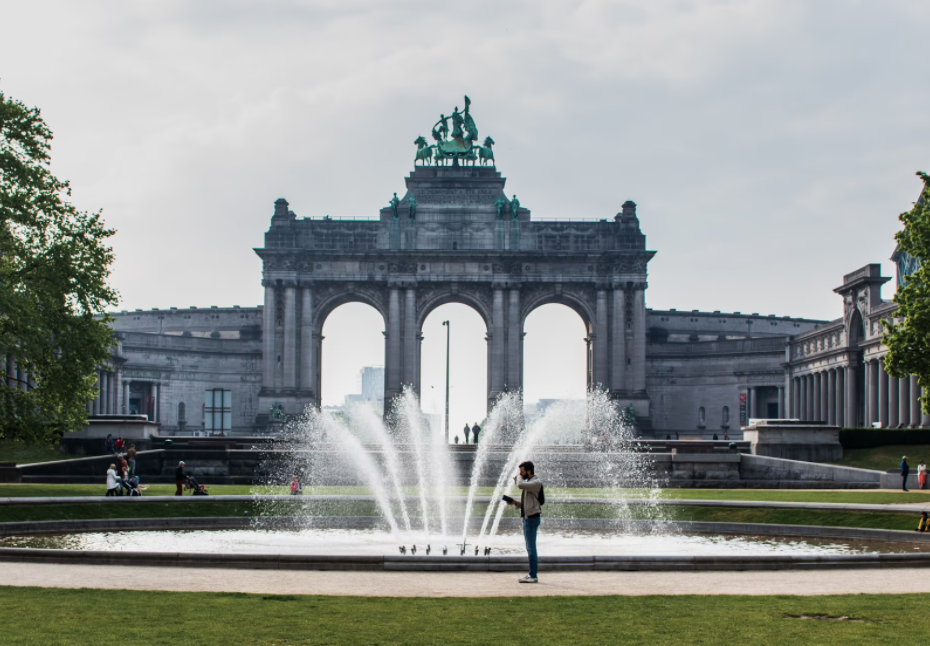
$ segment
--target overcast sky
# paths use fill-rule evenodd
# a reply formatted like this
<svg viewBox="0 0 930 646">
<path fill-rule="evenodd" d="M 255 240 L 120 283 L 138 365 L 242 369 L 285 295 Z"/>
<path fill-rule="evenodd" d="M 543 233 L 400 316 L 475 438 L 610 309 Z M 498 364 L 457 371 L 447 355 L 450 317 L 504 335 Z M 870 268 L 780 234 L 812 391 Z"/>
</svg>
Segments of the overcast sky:
<svg viewBox="0 0 930 646">
<path fill-rule="evenodd" d="M 236 2 L 6 1 L 0 25 L 0 87 L 7 95 L 41 108 L 55 135 L 53 170 L 73 182 L 75 203 L 85 210 L 103 209 L 107 223 L 118 230 L 113 282 L 122 295 L 121 309 L 198 305 L 260 304 L 260 261 L 250 249 L 261 245 L 276 198 L 285 196 L 298 216 L 375 216 L 413 167 L 414 139 L 468 95 L 480 134 L 493 136 L 498 167 L 534 218 L 610 218 L 626 199 L 635 200 L 648 247 L 658 252 L 649 269 L 648 306 L 831 318 L 841 316 L 841 300 L 832 293 L 846 272 L 879 261 L 889 276 L 898 214 L 909 207 L 921 188 L 914 171 L 930 169 L 930 86 L 926 64 L 930 14 L 921 1 L 727 1 L 550 2 L 542 0 L 451 3 L 428 1 Z"/>
</svg>

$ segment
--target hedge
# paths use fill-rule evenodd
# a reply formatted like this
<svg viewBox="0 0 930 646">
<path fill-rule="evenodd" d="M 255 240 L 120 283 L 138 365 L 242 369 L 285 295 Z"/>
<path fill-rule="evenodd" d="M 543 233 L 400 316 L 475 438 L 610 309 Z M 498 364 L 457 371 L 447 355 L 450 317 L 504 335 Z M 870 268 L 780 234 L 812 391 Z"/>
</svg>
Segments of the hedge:
<svg viewBox="0 0 930 646">
<path fill-rule="evenodd" d="M 870 448 L 895 445 L 930 445 L 930 429 L 887 429 L 865 428 L 845 428 L 840 430 L 840 441 L 844 449 Z"/>
</svg>

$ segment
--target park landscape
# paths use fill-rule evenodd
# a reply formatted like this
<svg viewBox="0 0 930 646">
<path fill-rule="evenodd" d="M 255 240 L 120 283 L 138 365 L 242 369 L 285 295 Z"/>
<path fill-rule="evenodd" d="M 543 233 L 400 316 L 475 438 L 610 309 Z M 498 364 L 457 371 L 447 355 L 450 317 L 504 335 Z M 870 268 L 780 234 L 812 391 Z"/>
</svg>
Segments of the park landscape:
<svg viewBox="0 0 930 646">
<path fill-rule="evenodd" d="M 930 627 L 924 603 L 929 590 L 930 332 L 930 182 L 920 118 L 927 90 L 912 83 L 925 20 L 916 5 L 798 8 L 629 2 L 475 8 L 302 4 L 86 8 L 45 1 L 9 12 L 24 24 L 46 18 L 54 42 L 30 59 L 13 55 L 27 44 L 27 30 L 0 45 L 0 358 L 0 633 L 4 644 L 90 644 L 109 639 L 150 644 L 746 644 L 919 644 Z M 845 32 L 896 45 L 864 58 Z M 796 317 L 743 313 L 736 308 L 796 310 Z M 513 502 L 540 512 L 539 535 Z M 785 41 L 809 52 L 803 64 L 785 53 Z M 223 304 L 179 309 L 176 297 Z M 896 282 L 872 259 L 889 253 Z M 671 309 L 675 303 L 726 310 Z"/>
</svg>

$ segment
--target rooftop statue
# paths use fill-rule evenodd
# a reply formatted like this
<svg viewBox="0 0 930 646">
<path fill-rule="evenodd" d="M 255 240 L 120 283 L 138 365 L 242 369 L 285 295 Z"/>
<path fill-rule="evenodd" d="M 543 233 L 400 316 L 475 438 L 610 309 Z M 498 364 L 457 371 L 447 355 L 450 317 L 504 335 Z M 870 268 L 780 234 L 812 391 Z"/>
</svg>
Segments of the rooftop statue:
<svg viewBox="0 0 930 646">
<path fill-rule="evenodd" d="M 511 212 L 513 220 L 517 220 L 518 216 L 518 212 L 520 207 L 520 203 L 515 193 L 511 202 Z"/>
<path fill-rule="evenodd" d="M 417 204 L 414 193 L 411 193 L 408 199 L 408 216 L 411 220 L 415 219 L 417 207 Z"/>
<path fill-rule="evenodd" d="M 392 214 L 392 218 L 396 220 L 399 216 L 398 215 L 398 206 L 400 201 L 397 196 L 397 193 L 395 192 L 392 199 L 389 202 Z"/>
<path fill-rule="evenodd" d="M 449 117 L 443 114 L 433 127 L 431 134 L 436 143 L 429 146 L 425 137 L 419 136 L 414 143 L 418 146 L 414 164 L 429 165 L 434 162 L 438 165 L 446 165 L 450 159 L 455 167 L 460 163 L 474 165 L 480 159 L 482 165 L 496 165 L 492 149 L 494 142 L 489 136 L 485 139 L 484 146 L 476 145 L 478 138 L 478 130 L 470 111 L 471 100 L 465 95 L 465 109 L 460 112 L 457 105 Z M 452 124 L 451 137 L 448 122 L 451 118 Z"/>
</svg>

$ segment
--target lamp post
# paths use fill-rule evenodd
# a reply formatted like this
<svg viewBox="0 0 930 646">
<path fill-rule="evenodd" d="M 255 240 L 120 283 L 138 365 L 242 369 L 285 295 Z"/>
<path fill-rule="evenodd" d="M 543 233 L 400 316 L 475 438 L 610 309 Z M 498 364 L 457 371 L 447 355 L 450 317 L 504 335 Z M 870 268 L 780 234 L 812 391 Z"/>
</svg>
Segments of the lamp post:
<svg viewBox="0 0 930 646">
<path fill-rule="evenodd" d="M 450 321 L 446 320 L 441 324 L 447 327 L 447 341 L 446 364 L 446 379 L 445 402 L 445 416 L 444 427 L 446 440 L 448 444 L 449 432 L 449 403 L 450 381 L 450 373 L 449 369 L 450 363 L 450 344 L 451 328 Z"/>
</svg>

